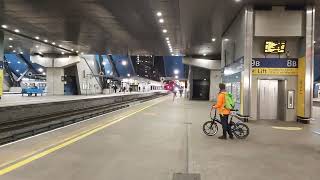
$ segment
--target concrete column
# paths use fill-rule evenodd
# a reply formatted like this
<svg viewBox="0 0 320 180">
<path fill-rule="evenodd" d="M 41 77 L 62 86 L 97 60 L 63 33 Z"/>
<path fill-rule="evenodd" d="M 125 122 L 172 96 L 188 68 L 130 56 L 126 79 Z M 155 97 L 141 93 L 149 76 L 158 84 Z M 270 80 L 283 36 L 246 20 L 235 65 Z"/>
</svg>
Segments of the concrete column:
<svg viewBox="0 0 320 180">
<path fill-rule="evenodd" d="M 3 81 L 4 83 L 3 79 L 4 75 L 3 69 L 4 53 L 4 32 L 0 30 L 0 97 L 2 96 L 3 92 Z"/>
<path fill-rule="evenodd" d="M 245 28 L 244 56 L 244 63 L 243 61 L 244 70 L 242 71 L 241 80 L 242 95 L 242 100 L 241 105 L 242 115 L 249 116 L 250 116 L 251 94 L 252 71 L 252 64 L 251 66 L 252 60 L 252 53 L 253 45 L 252 47 L 253 41 L 253 13 L 254 15 L 253 8 L 249 6 L 245 8 L 245 24 L 244 22 Z"/>
<path fill-rule="evenodd" d="M 189 65 L 188 80 L 188 86 L 187 90 L 188 92 L 188 99 L 190 100 L 192 99 L 193 91 L 193 78 L 192 67 L 193 66 Z"/>
<path fill-rule="evenodd" d="M 313 92 L 314 72 L 314 41 L 315 21 L 315 9 L 312 5 L 307 7 L 306 16 L 306 39 L 305 46 L 306 44 L 305 60 L 305 64 L 304 91 L 304 116 L 301 118 L 311 118 L 312 116 L 312 104 Z"/>
<path fill-rule="evenodd" d="M 64 76 L 64 70 L 65 69 L 61 68 L 53 67 L 55 68 L 49 67 L 47 69 L 47 87 L 48 95 L 64 95 L 64 83 L 61 78 Z"/>
<path fill-rule="evenodd" d="M 219 89 L 218 84 L 221 83 L 221 71 L 219 70 L 211 70 L 210 73 L 210 95 L 209 100 L 215 102 L 216 102 L 217 98 L 217 94 L 219 93 Z"/>
</svg>

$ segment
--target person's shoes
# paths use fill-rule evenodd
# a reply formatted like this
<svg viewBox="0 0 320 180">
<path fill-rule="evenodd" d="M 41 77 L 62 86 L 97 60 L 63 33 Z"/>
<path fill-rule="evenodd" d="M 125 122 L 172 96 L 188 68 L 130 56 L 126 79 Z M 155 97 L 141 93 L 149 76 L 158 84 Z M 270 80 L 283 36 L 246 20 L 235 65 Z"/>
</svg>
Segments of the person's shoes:
<svg viewBox="0 0 320 180">
<path fill-rule="evenodd" d="M 228 138 L 225 136 L 222 136 L 218 137 L 218 139 L 226 140 Z"/>
<path fill-rule="evenodd" d="M 230 139 L 234 139 L 234 136 L 229 136 Z"/>
</svg>

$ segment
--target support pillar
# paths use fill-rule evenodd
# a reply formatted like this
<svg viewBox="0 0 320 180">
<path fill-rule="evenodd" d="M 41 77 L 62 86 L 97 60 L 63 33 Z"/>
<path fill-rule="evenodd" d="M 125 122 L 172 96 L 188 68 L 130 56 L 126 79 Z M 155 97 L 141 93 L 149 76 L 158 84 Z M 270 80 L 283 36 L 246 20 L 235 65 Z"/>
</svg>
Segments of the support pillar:
<svg viewBox="0 0 320 180">
<path fill-rule="evenodd" d="M 64 95 L 64 81 L 63 83 L 62 78 L 64 75 L 64 68 L 53 67 L 49 67 L 48 66 L 46 75 L 47 77 L 47 94 L 50 95 Z"/>
<path fill-rule="evenodd" d="M 315 7 L 311 6 L 308 6 L 306 12 L 306 20 L 305 51 L 305 57 L 299 60 L 299 67 L 298 90 L 298 95 L 297 112 L 298 120 L 308 123 L 310 118 L 312 118 L 313 93 L 314 71 L 314 42 L 315 20 Z"/>
<path fill-rule="evenodd" d="M 245 35 L 244 42 L 244 61 L 243 63 L 244 69 L 241 74 L 241 101 L 242 99 L 241 106 L 241 111 L 242 115 L 246 116 L 250 116 L 251 106 L 251 92 L 252 72 L 252 59 L 253 39 L 253 18 L 254 14 L 253 9 L 251 6 L 249 6 L 245 8 L 245 20 L 244 24 L 245 28 L 244 37 Z"/>
<path fill-rule="evenodd" d="M 3 93 L 3 81 L 4 73 L 3 69 L 4 53 L 4 32 L 0 30 L 0 98 L 2 97 Z"/>
</svg>

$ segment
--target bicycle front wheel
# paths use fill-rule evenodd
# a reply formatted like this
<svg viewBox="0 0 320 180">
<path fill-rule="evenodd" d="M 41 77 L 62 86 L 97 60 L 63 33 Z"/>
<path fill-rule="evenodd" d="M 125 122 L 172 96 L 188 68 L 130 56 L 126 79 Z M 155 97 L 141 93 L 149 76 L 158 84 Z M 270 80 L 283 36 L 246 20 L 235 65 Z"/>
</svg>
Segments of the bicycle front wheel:
<svg viewBox="0 0 320 180">
<path fill-rule="evenodd" d="M 244 139 L 248 137 L 249 133 L 249 128 L 246 124 L 242 123 L 237 123 L 239 124 L 232 124 L 231 129 L 234 135 L 239 139 Z"/>
<path fill-rule="evenodd" d="M 218 132 L 218 128 L 217 124 L 212 121 L 208 121 L 204 123 L 203 126 L 203 132 L 208 136 L 213 136 Z"/>
</svg>

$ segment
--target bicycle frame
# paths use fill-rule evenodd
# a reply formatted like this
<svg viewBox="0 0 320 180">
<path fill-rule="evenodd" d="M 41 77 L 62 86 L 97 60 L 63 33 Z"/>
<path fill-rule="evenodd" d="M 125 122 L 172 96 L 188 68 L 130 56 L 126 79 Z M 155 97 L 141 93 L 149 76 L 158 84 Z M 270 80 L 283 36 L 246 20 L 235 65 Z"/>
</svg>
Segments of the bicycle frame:
<svg viewBox="0 0 320 180">
<path fill-rule="evenodd" d="M 222 125 L 221 119 L 220 121 L 217 117 L 217 110 L 215 109 L 214 117 L 212 117 L 212 112 L 214 108 L 212 108 L 210 112 L 210 117 L 211 119 L 214 123 L 217 122 Z M 234 115 L 231 114 L 230 117 L 229 124 L 230 124 L 234 123 L 233 120 Z M 243 121 L 240 120 L 234 124 L 237 124 Z M 231 110 L 234 111 L 239 111 L 237 110 Z"/>
</svg>

